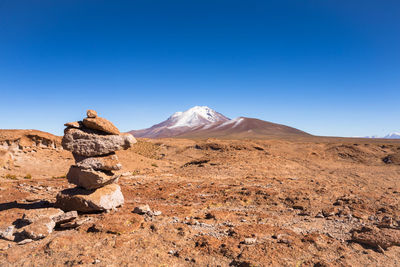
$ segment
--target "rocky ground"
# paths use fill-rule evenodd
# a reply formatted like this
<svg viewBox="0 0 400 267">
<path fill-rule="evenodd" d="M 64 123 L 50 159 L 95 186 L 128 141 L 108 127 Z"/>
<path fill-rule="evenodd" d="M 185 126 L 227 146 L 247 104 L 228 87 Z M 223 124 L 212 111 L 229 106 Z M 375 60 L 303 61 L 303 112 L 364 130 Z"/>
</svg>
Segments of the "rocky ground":
<svg viewBox="0 0 400 267">
<path fill-rule="evenodd" d="M 107 213 L 78 214 L 72 223 L 65 225 L 57 223 L 56 230 L 43 238 L 29 242 L 19 242 L 0 239 L 0 266 L 55 266 L 59 265 L 138 266 L 388 266 L 400 266 L 400 142 L 379 140 L 318 138 L 286 139 L 271 138 L 267 140 L 193 140 L 171 139 L 148 140 L 142 139 L 129 150 L 116 152 L 125 172 L 119 182 L 125 198 L 125 206 Z M 27 142 L 20 144 L 17 137 L 7 143 L 3 140 L 13 134 L 0 135 L 3 139 L 0 155 L 0 229 L 3 234 L 8 226 L 21 227 L 21 218 L 28 218 L 41 208 L 52 208 L 57 192 L 72 187 L 64 177 L 73 161 L 71 153 L 59 148 L 59 140 Z M 19 131 L 19 136 L 27 136 Z"/>
</svg>

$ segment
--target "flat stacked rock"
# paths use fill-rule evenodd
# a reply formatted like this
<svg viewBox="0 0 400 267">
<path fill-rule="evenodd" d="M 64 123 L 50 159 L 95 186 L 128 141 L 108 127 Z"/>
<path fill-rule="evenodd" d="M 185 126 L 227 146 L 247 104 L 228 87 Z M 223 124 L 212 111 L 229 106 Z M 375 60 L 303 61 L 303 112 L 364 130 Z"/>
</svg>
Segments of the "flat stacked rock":
<svg viewBox="0 0 400 267">
<path fill-rule="evenodd" d="M 115 151 L 130 148 L 137 140 L 130 134 L 121 133 L 111 122 L 103 118 L 97 116 L 97 112 L 93 110 L 87 110 L 87 117 L 82 121 L 66 123 L 62 143 L 63 148 L 72 152 L 76 163 L 71 166 L 67 175 L 68 182 L 77 185 L 77 187 L 60 192 L 57 196 L 56 206 L 66 211 L 76 210 L 82 212 L 103 211 L 113 209 L 124 204 L 124 199 L 120 187 L 116 184 L 120 176 L 116 171 L 121 170 L 122 166 L 119 162 Z"/>
</svg>

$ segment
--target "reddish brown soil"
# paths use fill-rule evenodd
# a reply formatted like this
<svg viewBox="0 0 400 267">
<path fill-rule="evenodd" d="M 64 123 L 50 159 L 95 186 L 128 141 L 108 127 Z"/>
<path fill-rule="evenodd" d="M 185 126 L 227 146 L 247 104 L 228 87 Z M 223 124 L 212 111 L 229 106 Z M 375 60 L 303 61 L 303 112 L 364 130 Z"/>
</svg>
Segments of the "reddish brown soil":
<svg viewBox="0 0 400 267">
<path fill-rule="evenodd" d="M 96 264 L 102 266 L 315 266 L 400 266 L 400 247 L 396 245 L 381 249 L 373 245 L 363 245 L 352 241 L 352 231 L 363 226 L 380 227 L 390 217 L 390 231 L 400 232 L 400 161 L 400 142 L 379 140 L 319 138 L 300 139 L 238 140 L 191 140 L 175 139 L 141 140 L 133 149 L 117 153 L 126 172 L 130 172 L 119 181 L 125 197 L 125 205 L 116 211 L 100 214 L 82 214 L 81 217 L 92 217 L 91 221 L 76 229 L 55 231 L 46 238 L 23 245 L 0 239 L 0 266 L 72 266 Z M 10 225 L 28 209 L 52 205 L 58 191 L 71 186 L 63 177 L 73 161 L 69 152 L 50 149 L 39 149 L 19 155 L 19 164 L 0 169 L 0 227 Z M 162 211 L 162 215 L 150 217 L 132 213 L 134 207 L 147 203 L 152 210 Z M 24 179 L 27 173 L 31 173 L 32 179 Z"/>
</svg>

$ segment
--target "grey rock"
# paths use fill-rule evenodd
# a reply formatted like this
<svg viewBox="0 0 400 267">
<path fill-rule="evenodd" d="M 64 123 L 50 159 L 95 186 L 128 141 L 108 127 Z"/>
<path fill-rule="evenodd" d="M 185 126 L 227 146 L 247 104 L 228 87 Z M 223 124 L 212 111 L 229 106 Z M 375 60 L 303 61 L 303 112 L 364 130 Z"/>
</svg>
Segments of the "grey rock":
<svg viewBox="0 0 400 267">
<path fill-rule="evenodd" d="M 133 213 L 139 214 L 141 215 L 148 214 L 152 212 L 149 206 L 149 205 L 146 204 L 146 205 L 139 206 L 134 208 Z"/>
<path fill-rule="evenodd" d="M 110 184 L 103 187 L 99 188 L 95 190 L 87 190 L 79 187 L 65 190 L 61 191 L 57 196 L 55 205 L 65 211 L 70 211 L 74 210 L 82 212 L 105 211 L 109 210 L 114 209 L 120 206 L 124 203 L 124 198 L 121 191 L 120 187 L 116 184 Z"/>
<path fill-rule="evenodd" d="M 31 239 L 25 239 L 17 243 L 18 245 L 22 245 L 33 242 L 35 240 Z"/>
<path fill-rule="evenodd" d="M 163 213 L 160 211 L 154 211 L 153 214 L 153 216 L 159 216 Z"/>
<path fill-rule="evenodd" d="M 93 220 L 93 218 L 89 217 L 85 218 L 77 219 L 76 220 L 64 223 L 59 225 L 59 227 L 64 228 L 75 228 L 80 226 L 86 223 L 92 222 Z"/>
<path fill-rule="evenodd" d="M 52 233 L 53 230 L 56 224 L 51 218 L 42 218 L 24 227 L 19 231 L 22 237 L 23 235 L 24 239 L 29 239 L 36 240 L 41 239 Z"/>
<path fill-rule="evenodd" d="M 63 148 L 76 154 L 88 157 L 98 156 L 101 155 L 105 155 L 115 151 L 123 149 L 127 149 L 137 142 L 135 138 L 131 134 L 127 134 L 123 133 L 118 135 L 108 135 L 98 131 L 85 128 L 80 129 L 68 127 L 64 132 L 64 136 L 62 140 L 62 144 Z"/>
<path fill-rule="evenodd" d="M 69 222 L 76 219 L 78 216 L 78 215 L 77 211 L 71 211 L 64 213 L 58 216 L 52 218 L 55 223 L 57 224 L 61 224 Z"/>
<path fill-rule="evenodd" d="M 94 157 L 88 157 L 88 158 L 77 155 L 74 155 L 76 162 L 76 166 L 77 166 L 84 169 L 103 170 L 113 171 L 114 170 L 120 170 L 123 166 L 119 163 L 117 155 L 113 154 L 110 154 L 110 155 Z"/>
<path fill-rule="evenodd" d="M 79 167 L 75 166 L 71 166 L 69 171 L 67 175 L 68 182 L 84 188 L 89 190 L 99 188 L 104 186 L 108 184 L 115 183 L 117 182 L 120 175 L 116 175 L 110 171 L 105 172 L 101 171 L 97 171 L 89 169 L 83 169 Z"/>
<path fill-rule="evenodd" d="M 59 216 L 63 215 L 64 213 L 61 209 L 55 208 L 44 208 L 42 209 L 36 209 L 26 210 L 23 215 L 22 220 L 30 224 L 44 218 L 47 218 L 51 220 L 56 217 Z"/>
<path fill-rule="evenodd" d="M 244 244 L 249 245 L 257 243 L 256 242 L 256 238 L 245 238 L 244 240 Z"/>
<path fill-rule="evenodd" d="M 15 226 L 13 225 L 2 229 L 0 229 L 0 238 L 11 241 L 14 241 L 14 234 Z"/>
</svg>

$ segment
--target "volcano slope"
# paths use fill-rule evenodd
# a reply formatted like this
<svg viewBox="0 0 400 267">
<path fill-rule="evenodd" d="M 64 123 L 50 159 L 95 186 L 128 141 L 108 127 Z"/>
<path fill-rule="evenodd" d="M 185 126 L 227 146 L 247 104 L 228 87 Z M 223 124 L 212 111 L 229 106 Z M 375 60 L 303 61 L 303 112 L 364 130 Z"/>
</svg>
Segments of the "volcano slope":
<svg viewBox="0 0 400 267">
<path fill-rule="evenodd" d="M 74 228 L 56 231 L 43 239 L 20 245 L 14 242 L 0 239 L 0 266 L 72 266 L 96 264 L 100 266 L 314 266 L 400 266 L 400 202 L 400 141 L 303 137 L 298 139 L 236 140 L 141 139 L 132 149 L 117 153 L 126 173 L 119 181 L 126 201 L 124 206 L 110 213 L 80 214 L 80 218 L 91 218 Z M 0 229 L 10 225 L 28 210 L 53 205 L 57 192 L 70 186 L 64 178 L 73 157 L 68 152 L 37 147 L 34 151 L 18 154 L 18 164 L 10 164 L 0 170 Z M 141 214 L 133 213 L 134 208 L 145 204 L 162 214 L 149 213 Z M 38 169 L 45 160 L 51 160 L 52 169 L 37 176 Z"/>
</svg>

